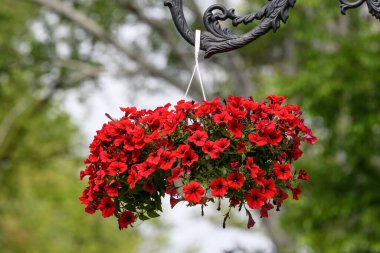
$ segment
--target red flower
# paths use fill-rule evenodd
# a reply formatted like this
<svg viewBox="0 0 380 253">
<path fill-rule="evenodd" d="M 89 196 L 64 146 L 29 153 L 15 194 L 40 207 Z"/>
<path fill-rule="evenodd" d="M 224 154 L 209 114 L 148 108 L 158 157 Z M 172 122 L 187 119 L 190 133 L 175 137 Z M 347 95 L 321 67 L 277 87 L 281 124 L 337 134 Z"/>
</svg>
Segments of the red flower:
<svg viewBox="0 0 380 253">
<path fill-rule="evenodd" d="M 104 189 L 106 192 L 108 196 L 113 197 L 117 197 L 118 195 L 118 190 L 121 186 L 121 183 L 118 181 L 117 181 L 109 185 L 106 185 L 104 188 Z"/>
<path fill-rule="evenodd" d="M 298 195 L 302 193 L 302 190 L 300 188 L 300 183 L 299 185 L 298 183 L 297 188 L 293 188 L 289 187 L 291 190 L 293 195 L 293 199 L 295 200 L 299 200 L 299 199 Z"/>
<path fill-rule="evenodd" d="M 260 209 L 264 204 L 267 199 L 266 199 L 260 191 L 260 190 L 256 188 L 252 188 L 249 193 L 246 194 L 245 199 L 247 202 L 248 206 L 252 209 Z"/>
<path fill-rule="evenodd" d="M 249 229 L 255 225 L 255 222 L 251 214 L 248 210 L 249 209 L 246 209 L 246 213 L 248 216 L 247 228 Z"/>
<path fill-rule="evenodd" d="M 138 172 L 139 175 L 144 178 L 148 178 L 152 173 L 156 171 L 156 165 L 153 164 L 147 161 L 146 162 L 136 165 Z"/>
<path fill-rule="evenodd" d="M 288 194 L 279 188 L 277 190 L 276 202 L 277 206 L 277 211 L 279 211 L 281 206 L 282 206 L 283 201 L 288 198 Z"/>
<path fill-rule="evenodd" d="M 147 192 L 151 194 L 155 193 L 156 189 L 155 191 L 154 185 L 152 181 L 148 181 L 144 183 L 144 188 Z"/>
<path fill-rule="evenodd" d="M 214 118 L 214 122 L 218 124 L 222 123 L 226 123 L 233 119 L 228 113 L 229 112 L 223 111 L 222 113 L 214 115 L 213 120 Z"/>
<path fill-rule="evenodd" d="M 222 177 L 220 177 L 210 182 L 210 187 L 212 190 L 212 191 L 211 195 L 215 197 L 223 197 L 227 192 L 228 188 L 228 184 L 226 180 Z"/>
<path fill-rule="evenodd" d="M 243 133 L 244 125 L 235 120 L 232 121 L 231 121 L 227 124 L 227 128 L 230 133 L 236 138 L 241 138 Z"/>
<path fill-rule="evenodd" d="M 245 178 L 244 179 L 244 175 L 238 172 L 233 173 L 229 174 L 227 178 L 228 184 L 229 187 L 235 189 L 239 189 L 243 186 Z"/>
<path fill-rule="evenodd" d="M 189 149 L 185 154 L 183 158 L 182 159 L 182 165 L 189 166 L 191 166 L 194 162 L 198 161 L 198 157 L 199 158 L 197 154 L 191 149 Z"/>
<path fill-rule="evenodd" d="M 234 196 L 233 195 L 230 199 L 230 206 L 235 207 L 240 204 L 240 201 L 238 197 Z"/>
<path fill-rule="evenodd" d="M 280 164 L 276 162 L 275 164 L 274 162 L 274 169 L 275 175 L 276 175 L 278 179 L 283 180 L 287 180 L 293 177 L 291 173 L 291 165 L 289 164 Z"/>
<path fill-rule="evenodd" d="M 141 179 L 141 177 L 135 169 L 133 169 L 132 171 L 131 169 L 129 176 L 127 178 L 127 182 L 128 182 L 130 186 L 129 185 L 130 189 L 131 189 L 135 188 L 135 184 Z"/>
<path fill-rule="evenodd" d="M 246 148 L 246 146 L 244 142 L 243 141 L 239 141 L 239 143 L 238 141 L 236 145 L 237 145 L 236 149 L 237 147 L 237 152 L 244 153 Z"/>
<path fill-rule="evenodd" d="M 282 140 L 283 138 L 282 134 L 280 130 L 276 130 L 272 131 L 268 133 L 267 132 L 266 138 L 268 142 L 274 146 L 278 145 Z"/>
<path fill-rule="evenodd" d="M 179 145 L 175 153 L 175 154 L 178 158 L 182 158 L 184 157 L 186 152 L 190 149 L 190 146 L 187 144 L 182 144 L 180 145 Z"/>
<path fill-rule="evenodd" d="M 267 199 L 271 199 L 272 198 L 276 195 L 277 191 L 274 180 L 270 179 L 266 180 L 265 178 L 264 180 L 262 180 L 263 185 L 262 186 L 262 193 Z"/>
<path fill-rule="evenodd" d="M 198 146 L 203 146 L 208 137 L 208 134 L 206 132 L 197 130 L 193 135 L 188 138 L 188 141 L 193 143 Z"/>
<path fill-rule="evenodd" d="M 249 172 L 250 172 L 251 176 L 251 178 L 255 179 L 256 177 L 257 179 L 257 173 L 258 173 L 260 169 L 259 166 L 254 163 L 253 158 L 254 157 L 248 157 L 246 163 L 246 167 Z"/>
<path fill-rule="evenodd" d="M 175 208 L 173 207 L 180 202 L 181 202 L 181 199 L 177 199 L 172 196 L 174 195 L 170 195 L 170 202 L 171 208 Z"/>
<path fill-rule="evenodd" d="M 229 140 L 226 138 L 221 138 L 215 142 L 217 148 L 218 148 L 220 152 L 224 152 L 230 145 L 230 140 Z"/>
<path fill-rule="evenodd" d="M 260 212 L 260 216 L 261 214 L 260 218 L 268 218 L 268 211 L 274 208 L 274 207 L 271 203 L 267 203 L 261 208 Z"/>
<path fill-rule="evenodd" d="M 151 165 L 152 164 L 158 165 L 160 161 L 161 157 L 162 152 L 163 154 L 163 149 L 161 148 L 159 149 L 155 152 L 150 153 L 147 159 L 147 163 L 148 161 Z"/>
<path fill-rule="evenodd" d="M 188 126 L 186 126 L 185 125 L 184 130 L 188 131 L 193 134 L 197 131 L 203 131 L 203 127 L 197 122 L 194 122 L 194 123 Z"/>
<path fill-rule="evenodd" d="M 117 174 L 125 172 L 128 168 L 126 164 L 121 162 L 112 162 L 108 168 L 107 171 L 110 175 L 117 175 Z"/>
<path fill-rule="evenodd" d="M 305 170 L 301 170 L 300 169 L 299 174 L 297 178 L 303 180 L 308 181 L 309 179 L 309 177 L 306 171 Z"/>
<path fill-rule="evenodd" d="M 271 95 L 272 96 L 268 96 L 265 98 L 271 101 L 271 103 L 280 105 L 288 100 L 283 96 Z"/>
<path fill-rule="evenodd" d="M 164 170 L 167 170 L 171 168 L 176 159 L 176 154 L 175 156 L 174 152 L 166 151 L 164 151 L 161 156 L 161 160 L 159 164 L 159 167 Z"/>
<path fill-rule="evenodd" d="M 128 227 L 130 225 L 134 222 L 135 222 L 135 216 L 133 212 L 127 211 L 123 211 L 119 216 L 118 222 L 119 226 L 120 231 L 121 230 Z"/>
<path fill-rule="evenodd" d="M 234 161 L 230 163 L 230 165 L 233 170 L 233 171 L 237 171 L 239 168 L 240 162 L 238 161 Z"/>
<path fill-rule="evenodd" d="M 256 146 L 263 146 L 267 144 L 268 142 L 267 138 L 263 137 L 261 137 L 257 134 L 250 134 L 249 133 L 248 138 L 251 143 L 258 145 Z"/>
<path fill-rule="evenodd" d="M 219 157 L 219 149 L 217 145 L 213 142 L 209 140 L 203 145 L 202 150 L 203 152 L 207 154 L 212 158 L 215 159 Z"/>
<path fill-rule="evenodd" d="M 182 168 L 174 168 L 172 171 L 172 176 L 171 176 L 167 178 L 167 182 L 171 184 L 173 183 L 173 181 L 177 180 L 183 175 L 184 169 Z"/>
<path fill-rule="evenodd" d="M 108 197 L 104 197 L 100 202 L 98 206 L 98 209 L 102 211 L 102 216 L 105 218 L 110 216 L 113 215 L 114 211 L 115 211 L 116 207 L 115 203 L 109 198 Z"/>
<path fill-rule="evenodd" d="M 205 192 L 205 191 L 199 183 L 195 181 L 193 181 L 183 187 L 184 197 L 185 200 L 191 203 L 200 203 Z"/>
</svg>

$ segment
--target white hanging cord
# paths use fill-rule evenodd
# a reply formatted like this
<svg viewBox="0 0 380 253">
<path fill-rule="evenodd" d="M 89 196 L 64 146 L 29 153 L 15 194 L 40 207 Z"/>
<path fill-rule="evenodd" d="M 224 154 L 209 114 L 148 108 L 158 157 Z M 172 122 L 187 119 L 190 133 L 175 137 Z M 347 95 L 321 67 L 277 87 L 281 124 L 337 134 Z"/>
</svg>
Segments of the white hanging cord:
<svg viewBox="0 0 380 253">
<path fill-rule="evenodd" d="M 196 30 L 195 33 L 195 64 L 193 72 L 189 83 L 185 94 L 184 99 L 186 99 L 188 93 L 194 77 L 196 71 L 197 71 L 199 80 L 201 86 L 203 97 L 203 98 L 206 102 L 206 98 L 204 90 L 203 84 L 199 67 L 199 63 L 198 59 L 200 50 L 201 32 L 200 30 Z"/>
</svg>

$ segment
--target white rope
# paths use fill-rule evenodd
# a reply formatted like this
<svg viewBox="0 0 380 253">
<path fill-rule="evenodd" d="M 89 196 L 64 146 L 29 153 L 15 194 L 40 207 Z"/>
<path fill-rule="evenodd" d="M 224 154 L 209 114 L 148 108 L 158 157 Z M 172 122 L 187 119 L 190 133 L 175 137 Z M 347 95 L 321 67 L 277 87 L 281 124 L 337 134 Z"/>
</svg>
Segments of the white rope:
<svg viewBox="0 0 380 253">
<path fill-rule="evenodd" d="M 199 80 L 201 86 L 203 97 L 203 98 L 206 102 L 206 98 L 204 90 L 203 84 L 199 67 L 199 63 L 198 59 L 200 50 L 201 32 L 200 30 L 196 30 L 195 33 L 195 64 L 193 72 L 189 83 L 184 97 L 185 100 L 187 96 L 191 85 L 196 71 L 197 71 Z"/>
</svg>

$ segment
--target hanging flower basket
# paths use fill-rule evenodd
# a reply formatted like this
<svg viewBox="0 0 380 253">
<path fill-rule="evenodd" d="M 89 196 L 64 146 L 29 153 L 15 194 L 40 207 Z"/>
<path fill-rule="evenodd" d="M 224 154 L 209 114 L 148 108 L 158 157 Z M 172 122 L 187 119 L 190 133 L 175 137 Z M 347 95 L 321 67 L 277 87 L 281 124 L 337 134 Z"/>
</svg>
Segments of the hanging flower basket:
<svg viewBox="0 0 380 253">
<path fill-rule="evenodd" d="M 162 209 L 161 198 L 169 194 L 172 208 L 182 200 L 190 206 L 199 205 L 203 206 L 210 202 L 218 202 L 220 211 L 220 201 L 223 197 L 228 200 L 230 210 L 235 207 L 241 211 L 243 207 L 248 217 L 248 229 L 254 224 L 250 210 L 259 210 L 262 218 L 268 218 L 268 211 L 276 206 L 278 211 L 288 196 L 287 192 L 292 193 L 293 199 L 297 199 L 301 191 L 298 180 L 308 180 L 308 174 L 303 170 L 297 171 L 292 168 L 292 162 L 301 157 L 302 153 L 300 146 L 301 142 L 315 143 L 316 139 L 301 117 L 302 112 L 297 105 L 282 105 L 286 100 L 283 96 L 271 95 L 263 102 L 257 102 L 250 98 L 231 96 L 226 101 L 220 102 L 218 98 L 198 104 L 193 101 L 180 101 L 172 109 L 170 104 L 151 110 L 138 110 L 134 107 L 121 109 L 125 114 L 121 119 L 108 122 L 99 130 L 90 146 L 90 154 L 85 161 L 87 168 L 81 172 L 80 179 L 89 176 L 88 185 L 80 198 L 81 202 L 86 205 L 85 212 L 92 213 L 99 209 L 105 218 L 113 215 L 117 217 L 120 229 L 126 228 L 137 220 L 145 220 L 159 216 Z M 229 216 L 229 212 L 224 216 L 223 227 Z"/>
</svg>

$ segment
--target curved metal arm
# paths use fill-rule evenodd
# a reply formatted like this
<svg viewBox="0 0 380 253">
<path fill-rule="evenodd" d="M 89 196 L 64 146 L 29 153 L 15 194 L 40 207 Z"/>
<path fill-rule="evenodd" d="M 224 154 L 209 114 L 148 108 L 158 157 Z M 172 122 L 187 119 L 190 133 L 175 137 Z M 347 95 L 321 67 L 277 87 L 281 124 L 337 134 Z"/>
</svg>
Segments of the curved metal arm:
<svg viewBox="0 0 380 253">
<path fill-rule="evenodd" d="M 201 35 L 201 49 L 206 52 L 205 57 L 208 58 L 215 54 L 231 51 L 242 47 L 257 39 L 271 30 L 275 31 L 280 28 L 280 22 L 285 23 L 288 18 L 288 12 L 289 8 L 294 6 L 296 0 L 268 0 L 268 3 L 258 11 L 249 15 L 241 17 L 236 15 L 234 9 L 228 9 L 222 5 L 219 4 L 213 5 L 206 10 L 203 17 L 203 22 L 206 29 Z M 165 6 L 169 7 L 175 24 L 182 37 L 189 43 L 193 45 L 195 36 L 194 33 L 187 24 L 183 11 L 182 0 L 169 0 L 164 3 Z M 228 19 L 231 20 L 233 25 L 237 26 L 241 24 L 248 24 L 255 20 L 260 20 L 260 23 L 250 32 L 240 35 L 233 33 L 229 29 L 221 27 L 219 21 L 224 21 Z"/>
<path fill-rule="evenodd" d="M 353 2 L 349 0 L 340 0 L 340 5 L 342 14 L 346 14 L 346 12 L 349 8 L 350 9 L 356 8 L 360 6 L 366 1 L 369 11 L 375 18 L 380 19 L 380 1 L 378 0 L 358 0 Z"/>
<path fill-rule="evenodd" d="M 205 52 L 205 58 L 208 58 L 215 54 L 231 51 L 242 47 L 254 41 L 271 30 L 276 31 L 280 28 L 281 21 L 285 24 L 289 16 L 288 10 L 295 5 L 296 0 L 268 0 L 268 3 L 258 11 L 242 17 L 236 15 L 234 9 L 228 9 L 222 5 L 218 4 L 213 5 L 206 10 L 203 17 L 203 21 L 206 31 L 202 32 L 201 39 L 201 48 Z M 173 19 L 177 29 L 183 38 L 189 43 L 194 45 L 195 35 L 188 25 L 183 12 L 182 0 L 165 0 L 164 5 L 169 7 Z M 379 20 L 380 18 L 380 0 L 339 0 L 342 14 L 345 14 L 348 9 L 356 8 L 360 6 L 366 1 L 370 13 Z M 233 25 L 237 26 L 241 24 L 245 25 L 259 19 L 260 23 L 251 31 L 244 34 L 235 34 L 227 28 L 222 28 L 219 21 L 231 20 Z"/>
</svg>

